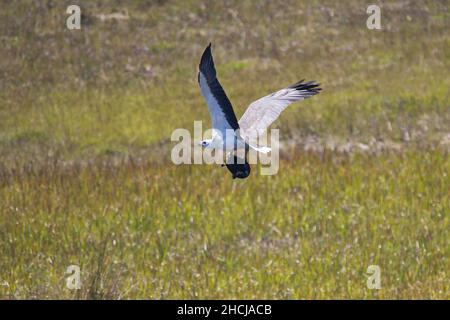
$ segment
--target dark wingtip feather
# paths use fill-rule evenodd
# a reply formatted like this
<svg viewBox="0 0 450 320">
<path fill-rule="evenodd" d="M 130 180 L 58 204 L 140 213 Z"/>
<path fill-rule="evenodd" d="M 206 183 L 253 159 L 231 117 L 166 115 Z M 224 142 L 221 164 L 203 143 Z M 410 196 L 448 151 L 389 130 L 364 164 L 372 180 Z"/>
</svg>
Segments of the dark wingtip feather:
<svg viewBox="0 0 450 320">
<path fill-rule="evenodd" d="M 306 91 L 308 94 L 308 96 L 311 96 L 319 93 L 322 89 L 320 86 L 320 83 L 316 83 L 315 81 L 304 82 L 304 79 L 288 87 L 294 89 L 295 89 L 299 91 Z"/>
<path fill-rule="evenodd" d="M 205 77 L 208 82 L 213 81 L 216 77 L 216 71 L 214 65 L 214 63 L 211 50 L 211 43 L 209 43 L 209 44 L 205 49 L 202 55 L 199 66 L 199 70 Z"/>
</svg>

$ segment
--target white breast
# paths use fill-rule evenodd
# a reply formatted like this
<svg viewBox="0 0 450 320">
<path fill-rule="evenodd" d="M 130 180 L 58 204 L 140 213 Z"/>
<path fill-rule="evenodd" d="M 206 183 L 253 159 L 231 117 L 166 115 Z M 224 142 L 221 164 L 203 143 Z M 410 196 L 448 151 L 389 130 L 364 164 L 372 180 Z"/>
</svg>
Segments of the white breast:
<svg viewBox="0 0 450 320">
<path fill-rule="evenodd" d="M 232 136 L 227 130 L 228 135 L 223 136 L 222 134 L 218 134 L 214 135 L 210 146 L 217 149 L 221 149 L 225 151 L 232 151 L 237 149 L 241 149 L 245 148 L 245 142 L 240 136 L 238 137 L 235 132 Z"/>
</svg>

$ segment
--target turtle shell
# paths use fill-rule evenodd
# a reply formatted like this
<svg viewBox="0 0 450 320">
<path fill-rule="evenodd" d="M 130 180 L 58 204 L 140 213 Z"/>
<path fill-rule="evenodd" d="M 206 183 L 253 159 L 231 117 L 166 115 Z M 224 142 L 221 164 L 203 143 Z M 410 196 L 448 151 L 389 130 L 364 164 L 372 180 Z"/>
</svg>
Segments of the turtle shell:
<svg viewBox="0 0 450 320">
<path fill-rule="evenodd" d="M 227 168 L 231 173 L 234 180 L 236 178 L 243 179 L 247 178 L 250 174 L 251 170 L 250 166 L 246 160 L 242 158 L 240 158 L 235 155 L 231 155 L 227 160 L 225 164 Z"/>
</svg>

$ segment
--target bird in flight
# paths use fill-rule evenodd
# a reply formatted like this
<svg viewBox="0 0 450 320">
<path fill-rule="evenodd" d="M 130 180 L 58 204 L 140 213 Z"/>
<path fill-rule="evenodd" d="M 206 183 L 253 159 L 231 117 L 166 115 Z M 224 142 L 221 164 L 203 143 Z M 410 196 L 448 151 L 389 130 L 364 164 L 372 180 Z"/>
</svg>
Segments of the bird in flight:
<svg viewBox="0 0 450 320">
<path fill-rule="evenodd" d="M 263 153 L 268 153 L 271 149 L 268 147 L 260 147 L 252 143 L 279 117 L 281 113 L 286 107 L 294 102 L 308 98 L 319 93 L 321 89 L 316 81 L 305 82 L 303 80 L 259 99 L 251 103 L 239 121 L 237 119 L 230 101 L 218 80 L 211 50 L 211 42 L 206 48 L 202 55 L 199 66 L 198 80 L 201 92 L 207 104 L 211 118 L 212 126 L 212 138 L 200 141 L 201 147 L 222 150 L 232 153 L 238 149 L 245 149 L 246 153 L 250 149 Z M 250 167 L 245 159 L 245 164 L 236 164 L 237 156 L 231 156 L 226 164 L 234 178 L 246 178 L 250 173 Z"/>
</svg>

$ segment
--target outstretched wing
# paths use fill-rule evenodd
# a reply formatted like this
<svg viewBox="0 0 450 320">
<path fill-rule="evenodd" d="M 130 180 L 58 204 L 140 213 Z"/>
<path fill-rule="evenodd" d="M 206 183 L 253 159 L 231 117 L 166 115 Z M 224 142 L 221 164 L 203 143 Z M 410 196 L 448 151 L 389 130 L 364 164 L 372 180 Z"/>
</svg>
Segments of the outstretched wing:
<svg viewBox="0 0 450 320">
<path fill-rule="evenodd" d="M 198 80 L 202 94 L 206 100 L 211 118 L 213 129 L 219 130 L 225 137 L 226 129 L 231 129 L 235 130 L 239 129 L 239 125 L 231 104 L 216 76 L 216 72 L 213 59 L 211 52 L 211 44 L 209 44 L 202 55 L 199 67 Z"/>
<path fill-rule="evenodd" d="M 319 93 L 321 89 L 316 81 L 304 82 L 301 80 L 295 84 L 259 99 L 250 104 L 239 122 L 241 136 L 245 137 L 248 139 L 255 139 L 275 121 L 286 108 L 291 103 L 305 99 Z"/>
</svg>

